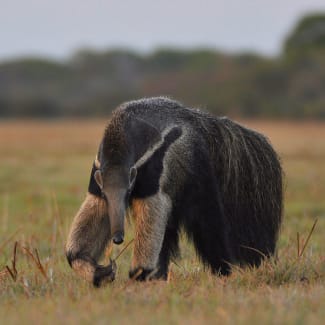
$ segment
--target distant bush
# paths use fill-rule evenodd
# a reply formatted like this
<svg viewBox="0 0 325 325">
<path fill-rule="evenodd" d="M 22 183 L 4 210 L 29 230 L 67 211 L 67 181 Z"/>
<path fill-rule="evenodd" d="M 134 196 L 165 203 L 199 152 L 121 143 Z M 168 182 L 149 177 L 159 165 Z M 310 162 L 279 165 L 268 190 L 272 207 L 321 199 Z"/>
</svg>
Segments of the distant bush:
<svg viewBox="0 0 325 325">
<path fill-rule="evenodd" d="M 300 20 L 295 28 L 286 41 L 284 46 L 285 52 L 297 52 L 301 53 L 306 51 L 311 50 L 325 49 L 325 14 L 313 14 L 307 16 Z"/>
<path fill-rule="evenodd" d="M 266 58 L 253 53 L 245 53 L 238 55 L 230 55 L 208 49 L 185 50 L 163 48 L 145 56 L 126 49 L 118 49 L 100 52 L 87 49 L 81 50 L 65 62 L 56 62 L 41 58 L 29 58 L 7 62 L 0 64 L 0 117 L 30 116 L 35 117 L 79 116 L 92 116 L 109 115 L 116 105 L 124 101 L 145 96 L 165 95 L 175 97 L 190 106 L 198 106 L 215 114 L 254 117 L 291 118 L 325 118 L 325 94 L 324 90 L 325 78 L 325 14 L 308 15 L 300 21 L 286 40 L 282 55 L 274 59 Z"/>
</svg>

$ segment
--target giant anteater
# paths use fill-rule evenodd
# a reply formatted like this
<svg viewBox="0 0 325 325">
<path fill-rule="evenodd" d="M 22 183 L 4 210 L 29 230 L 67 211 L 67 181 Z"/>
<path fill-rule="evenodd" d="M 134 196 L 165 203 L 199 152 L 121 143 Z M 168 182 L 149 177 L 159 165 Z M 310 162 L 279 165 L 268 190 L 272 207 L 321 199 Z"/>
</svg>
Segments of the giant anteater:
<svg viewBox="0 0 325 325">
<path fill-rule="evenodd" d="M 92 170 L 87 196 L 72 224 L 66 248 L 67 257 L 71 266 L 86 279 L 98 287 L 104 280 L 113 280 L 115 276 L 114 265 L 100 266 L 98 260 L 111 239 L 116 244 L 122 243 L 124 238 L 124 222 L 127 209 L 135 221 L 135 242 L 130 276 L 142 280 L 153 278 L 166 279 L 170 260 L 179 254 L 179 234 L 182 229 L 193 243 L 200 260 L 214 273 L 229 274 L 231 264 L 248 265 L 259 265 L 262 259 L 274 253 L 282 216 L 282 172 L 278 157 L 265 137 L 226 118 L 214 117 L 198 110 L 187 108 L 175 101 L 160 97 L 137 100 L 123 104 L 115 110 L 105 130 Z"/>
</svg>

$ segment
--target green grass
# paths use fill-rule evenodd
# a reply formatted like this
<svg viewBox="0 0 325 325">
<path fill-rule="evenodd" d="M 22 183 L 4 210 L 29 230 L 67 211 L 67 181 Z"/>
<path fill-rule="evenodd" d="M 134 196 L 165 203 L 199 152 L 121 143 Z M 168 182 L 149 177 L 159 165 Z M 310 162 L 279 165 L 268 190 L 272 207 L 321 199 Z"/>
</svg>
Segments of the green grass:
<svg viewBox="0 0 325 325">
<path fill-rule="evenodd" d="M 182 259 L 172 264 L 168 282 L 136 283 L 128 280 L 127 275 L 133 248 L 128 248 L 117 261 L 118 273 L 116 281 L 101 289 L 95 289 L 76 276 L 68 265 L 64 256 L 64 244 L 71 221 L 83 199 L 87 186 L 90 169 L 103 128 L 103 122 L 60 122 L 56 123 L 16 122 L 0 124 L 0 323 L 25 323 L 48 324 L 65 322 L 83 324 L 93 323 L 114 324 L 138 323 L 149 324 L 205 323 L 246 324 L 325 324 L 325 247 L 324 243 L 325 223 L 325 125 L 302 123 L 290 123 L 246 122 L 268 135 L 281 155 L 286 175 L 286 196 L 284 222 L 279 240 L 277 257 L 263 263 L 258 269 L 234 267 L 233 274 L 227 278 L 213 276 L 205 270 L 196 258 L 192 247 L 182 240 Z M 18 242 L 16 261 L 17 277 L 15 281 L 5 269 L 6 265 L 12 270 L 13 251 L 16 240 Z M 297 233 L 299 233 L 300 252 L 317 217 L 318 221 L 302 256 L 298 257 Z M 26 252 L 26 248 L 36 257 L 35 248 L 38 252 L 45 275 L 30 255 Z M 128 226 L 126 242 L 133 238 L 132 225 Z M 114 247 L 113 258 L 122 248 Z"/>
</svg>

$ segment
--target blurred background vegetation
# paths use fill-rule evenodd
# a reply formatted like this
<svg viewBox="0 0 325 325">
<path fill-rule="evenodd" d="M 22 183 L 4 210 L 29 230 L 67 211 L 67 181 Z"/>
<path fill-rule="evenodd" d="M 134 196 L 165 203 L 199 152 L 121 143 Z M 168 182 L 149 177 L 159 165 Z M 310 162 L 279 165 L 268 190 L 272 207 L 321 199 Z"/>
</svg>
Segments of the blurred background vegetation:
<svg viewBox="0 0 325 325">
<path fill-rule="evenodd" d="M 108 115 L 114 107 L 124 101 L 145 96 L 165 95 L 173 97 L 191 106 L 201 107 L 215 114 L 246 117 L 273 118 L 302 118 L 325 119 L 325 14 L 307 15 L 298 22 L 284 43 L 281 55 L 274 58 L 267 58 L 254 53 L 246 53 L 233 55 L 208 49 L 183 50 L 168 48 L 162 48 L 145 55 L 125 49 L 118 49 L 101 52 L 85 49 L 81 50 L 64 62 L 50 60 L 45 58 L 23 58 L 0 63 L 0 118 L 25 117 L 40 117 L 95 116 Z"/>
</svg>

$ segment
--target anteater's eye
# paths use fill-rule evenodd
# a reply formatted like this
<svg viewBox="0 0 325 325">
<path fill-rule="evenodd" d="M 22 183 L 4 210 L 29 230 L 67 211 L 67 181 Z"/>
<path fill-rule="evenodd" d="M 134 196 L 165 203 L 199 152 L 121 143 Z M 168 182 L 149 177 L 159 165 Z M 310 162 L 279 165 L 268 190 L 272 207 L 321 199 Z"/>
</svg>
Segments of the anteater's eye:
<svg viewBox="0 0 325 325">
<path fill-rule="evenodd" d="M 108 201 L 107 197 L 103 191 L 101 191 L 101 198 L 105 200 L 106 202 L 107 204 L 108 202 Z"/>
<path fill-rule="evenodd" d="M 105 196 L 104 192 L 101 192 L 101 197 L 104 198 L 105 198 Z"/>
</svg>

